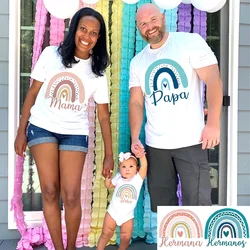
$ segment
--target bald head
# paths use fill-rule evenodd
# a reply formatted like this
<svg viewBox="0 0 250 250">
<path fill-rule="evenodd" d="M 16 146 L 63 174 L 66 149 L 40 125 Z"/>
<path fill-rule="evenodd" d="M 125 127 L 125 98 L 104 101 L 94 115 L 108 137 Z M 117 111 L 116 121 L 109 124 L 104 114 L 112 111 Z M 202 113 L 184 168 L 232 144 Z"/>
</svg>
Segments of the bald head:
<svg viewBox="0 0 250 250">
<path fill-rule="evenodd" d="M 151 46 L 151 48 L 157 48 L 159 47 L 166 41 L 168 34 L 166 31 L 165 20 L 165 15 L 161 13 L 159 8 L 156 5 L 152 4 L 143 4 L 138 10 L 136 16 L 137 26 L 143 39 L 145 39 Z"/>
<path fill-rule="evenodd" d="M 150 3 L 146 4 L 143 4 L 140 8 L 139 7 L 137 11 L 136 18 L 137 22 L 140 21 L 140 20 L 143 16 L 151 14 L 149 15 L 153 15 L 160 16 L 162 15 L 159 8 L 155 5 Z"/>
</svg>

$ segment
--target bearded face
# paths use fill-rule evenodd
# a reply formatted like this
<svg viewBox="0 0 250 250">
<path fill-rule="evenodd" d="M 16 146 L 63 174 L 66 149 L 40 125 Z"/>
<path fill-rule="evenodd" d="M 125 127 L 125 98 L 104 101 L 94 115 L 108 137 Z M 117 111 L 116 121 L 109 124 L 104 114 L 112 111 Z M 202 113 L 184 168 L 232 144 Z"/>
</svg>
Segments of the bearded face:
<svg viewBox="0 0 250 250">
<path fill-rule="evenodd" d="M 155 17 L 153 19 L 148 22 L 142 22 L 139 26 L 138 24 L 138 28 L 143 39 L 147 41 L 150 44 L 157 44 L 161 42 L 166 32 L 165 20 L 163 18 Z"/>
</svg>

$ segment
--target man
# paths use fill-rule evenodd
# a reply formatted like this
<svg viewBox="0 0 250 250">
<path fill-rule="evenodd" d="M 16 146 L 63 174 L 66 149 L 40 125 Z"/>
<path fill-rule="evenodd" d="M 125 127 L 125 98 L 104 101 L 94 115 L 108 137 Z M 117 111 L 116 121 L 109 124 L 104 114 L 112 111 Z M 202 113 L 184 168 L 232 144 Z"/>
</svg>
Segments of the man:
<svg viewBox="0 0 250 250">
<path fill-rule="evenodd" d="M 177 172 L 180 176 L 182 187 L 182 199 L 183 205 L 211 205 L 211 189 L 207 150 L 219 144 L 220 136 L 220 115 L 222 103 L 222 87 L 216 57 L 202 37 L 197 34 L 193 34 L 180 32 L 170 33 L 166 31 L 164 16 L 154 4 L 144 4 L 138 10 L 136 18 L 138 28 L 142 37 L 149 43 L 143 50 L 132 59 L 130 67 L 130 100 L 129 104 L 131 136 L 132 141 L 131 150 L 139 158 L 145 149 L 139 139 L 143 118 L 144 107 L 145 103 L 147 121 L 145 126 L 146 138 L 146 149 L 148 161 L 148 184 L 151 201 L 151 211 L 156 212 L 159 205 L 179 205 L 176 193 L 178 183 Z M 204 92 L 202 81 L 206 84 L 208 109 L 207 122 L 204 127 L 204 102 L 203 98 Z"/>
</svg>

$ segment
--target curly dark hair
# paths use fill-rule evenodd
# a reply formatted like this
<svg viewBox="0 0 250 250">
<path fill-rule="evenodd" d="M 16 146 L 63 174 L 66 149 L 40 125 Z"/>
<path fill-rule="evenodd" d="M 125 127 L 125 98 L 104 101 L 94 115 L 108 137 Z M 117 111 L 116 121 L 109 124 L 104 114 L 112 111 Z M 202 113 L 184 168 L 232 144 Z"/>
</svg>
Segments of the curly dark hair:
<svg viewBox="0 0 250 250">
<path fill-rule="evenodd" d="M 75 35 L 80 19 L 85 16 L 91 16 L 97 19 L 100 24 L 100 28 L 99 37 L 93 49 L 92 58 L 92 71 L 98 76 L 103 76 L 104 71 L 108 67 L 109 63 L 109 56 L 107 51 L 106 40 L 106 26 L 102 15 L 98 12 L 91 8 L 82 8 L 75 13 L 71 21 L 68 34 L 64 40 L 60 45 L 58 49 L 59 54 L 62 56 L 62 62 L 65 67 L 70 68 L 72 67 L 72 64 L 80 62 L 75 59 L 74 54 L 76 46 L 75 43 Z"/>
</svg>

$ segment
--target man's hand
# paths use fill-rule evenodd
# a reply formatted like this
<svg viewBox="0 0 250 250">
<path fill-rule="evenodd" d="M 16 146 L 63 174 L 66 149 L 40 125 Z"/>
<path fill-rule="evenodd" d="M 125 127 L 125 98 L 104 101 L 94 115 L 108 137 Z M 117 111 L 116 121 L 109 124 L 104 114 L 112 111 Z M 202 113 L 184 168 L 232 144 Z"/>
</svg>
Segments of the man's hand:
<svg viewBox="0 0 250 250">
<path fill-rule="evenodd" d="M 104 160 L 103 161 L 103 166 L 102 175 L 106 178 L 111 178 L 112 176 L 113 171 L 114 167 L 114 161 L 112 156 L 105 156 Z"/>
<path fill-rule="evenodd" d="M 219 144 L 220 140 L 220 127 L 218 126 L 212 126 L 207 124 L 204 128 L 201 135 L 200 142 L 202 142 L 202 149 L 209 149 L 214 147 Z"/>
<path fill-rule="evenodd" d="M 145 153 L 144 147 L 140 140 L 138 139 L 133 141 L 132 139 L 131 150 L 133 154 L 134 152 L 134 154 L 137 158 L 141 158 Z"/>
</svg>

